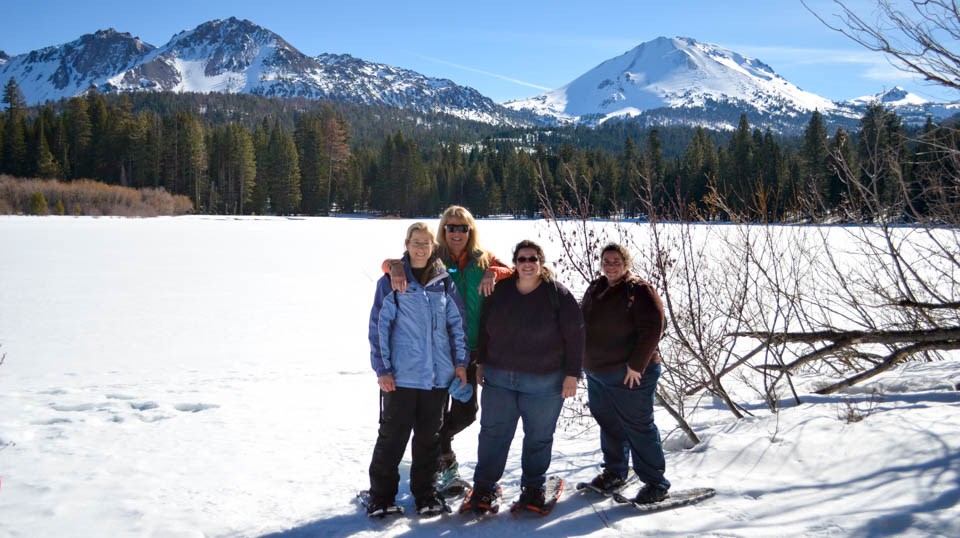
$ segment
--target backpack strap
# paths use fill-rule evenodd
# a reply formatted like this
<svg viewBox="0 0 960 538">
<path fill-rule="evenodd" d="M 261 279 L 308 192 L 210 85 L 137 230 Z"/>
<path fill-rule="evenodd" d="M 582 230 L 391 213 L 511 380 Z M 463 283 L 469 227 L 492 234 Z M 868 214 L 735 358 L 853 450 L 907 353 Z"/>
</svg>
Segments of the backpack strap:
<svg viewBox="0 0 960 538">
<path fill-rule="evenodd" d="M 625 287 L 627 295 L 627 307 L 628 311 L 631 309 L 637 297 L 640 281 L 639 277 L 634 275 L 630 275 L 627 280 L 626 286 Z"/>
</svg>

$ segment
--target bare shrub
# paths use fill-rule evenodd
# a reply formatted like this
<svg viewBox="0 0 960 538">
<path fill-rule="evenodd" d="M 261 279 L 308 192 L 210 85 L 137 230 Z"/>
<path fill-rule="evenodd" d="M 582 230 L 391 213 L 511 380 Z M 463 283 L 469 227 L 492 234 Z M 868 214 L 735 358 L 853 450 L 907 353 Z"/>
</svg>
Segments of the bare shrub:
<svg viewBox="0 0 960 538">
<path fill-rule="evenodd" d="M 172 195 L 164 191 L 155 189 L 135 189 L 88 180 L 78 180 L 67 184 L 53 180 L 21 179 L 0 175 L 0 213 L 7 214 L 25 213 L 36 214 L 37 201 L 41 196 L 48 206 L 52 204 L 58 214 L 102 216 L 150 217 L 164 215 L 181 215 L 193 212 L 192 202 L 186 196 Z M 34 197 L 34 207 L 31 206 L 31 197 Z"/>
<path fill-rule="evenodd" d="M 838 419 L 848 424 L 859 422 L 872 415 L 879 409 L 879 405 L 883 400 L 883 396 L 879 390 L 873 388 L 866 400 L 845 399 L 837 405 L 836 409 Z"/>
<path fill-rule="evenodd" d="M 581 295 L 591 281 L 600 275 L 598 257 L 601 246 L 613 240 L 642 253 L 634 259 L 653 259 L 649 246 L 639 247 L 632 239 L 627 226 L 616 223 L 612 226 L 593 222 L 590 217 L 594 212 L 591 203 L 590 183 L 576 178 L 572 171 L 567 168 L 562 187 L 573 196 L 555 197 L 541 177 L 538 190 L 541 211 L 548 224 L 552 238 L 558 240 L 561 246 L 561 254 L 556 263 L 558 274 L 562 275 L 577 295 Z M 676 357 L 667 351 L 663 365 L 665 373 L 658 388 L 657 401 L 676 421 L 692 446 L 701 442 L 692 428 L 687 424 L 683 405 L 684 391 L 689 385 L 684 383 L 674 383 L 680 370 L 674 365 L 687 361 L 682 357 Z M 563 415 L 565 429 L 573 425 L 584 431 L 595 423 L 589 419 L 589 402 L 584 396 L 566 400 Z M 655 268 L 636 261 L 637 266 L 630 268 L 634 272 L 642 275 L 648 280 L 663 294 L 663 284 L 668 281 Z M 670 326 L 661 342 L 662 348 L 674 331 L 674 326 Z M 586 393 L 585 381 L 581 378 L 579 396 Z M 617 235 L 611 239 L 611 233 Z"/>
</svg>

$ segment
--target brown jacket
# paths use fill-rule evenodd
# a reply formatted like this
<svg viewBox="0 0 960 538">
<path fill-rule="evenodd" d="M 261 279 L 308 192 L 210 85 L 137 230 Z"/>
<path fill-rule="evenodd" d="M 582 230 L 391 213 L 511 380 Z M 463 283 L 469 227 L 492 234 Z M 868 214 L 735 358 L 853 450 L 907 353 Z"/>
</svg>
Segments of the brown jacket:
<svg viewBox="0 0 960 538">
<path fill-rule="evenodd" d="M 604 276 L 592 282 L 583 297 L 581 305 L 586 327 L 586 350 L 584 360 L 584 369 L 596 371 L 613 370 L 626 364 L 632 369 L 642 373 L 650 363 L 660 363 L 658 345 L 665 327 L 664 305 L 652 285 L 628 273 L 626 277 L 611 288 Z"/>
</svg>

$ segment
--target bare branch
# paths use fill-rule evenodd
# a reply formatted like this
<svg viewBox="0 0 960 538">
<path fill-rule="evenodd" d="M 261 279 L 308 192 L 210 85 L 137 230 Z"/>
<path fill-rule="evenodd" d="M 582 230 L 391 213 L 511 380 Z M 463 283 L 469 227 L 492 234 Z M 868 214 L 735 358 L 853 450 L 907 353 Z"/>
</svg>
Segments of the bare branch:
<svg viewBox="0 0 960 538">
<path fill-rule="evenodd" d="M 960 342 L 956 341 L 939 341 L 935 342 L 919 343 L 898 349 L 886 357 L 884 361 L 873 369 L 865 371 L 842 381 L 816 391 L 819 394 L 830 394 L 864 381 L 884 372 L 913 355 L 926 351 L 933 350 L 953 350 L 960 349 Z"/>
</svg>

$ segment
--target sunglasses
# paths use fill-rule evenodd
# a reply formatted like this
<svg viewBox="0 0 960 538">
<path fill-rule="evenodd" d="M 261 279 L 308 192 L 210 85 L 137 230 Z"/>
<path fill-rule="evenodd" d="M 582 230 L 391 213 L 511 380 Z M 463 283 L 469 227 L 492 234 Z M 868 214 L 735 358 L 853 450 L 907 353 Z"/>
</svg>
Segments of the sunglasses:
<svg viewBox="0 0 960 538">
<path fill-rule="evenodd" d="M 522 256 L 520 256 L 516 258 L 516 263 L 538 263 L 539 261 L 539 257 L 537 256 L 532 256 L 528 257 Z"/>
<path fill-rule="evenodd" d="M 445 231 L 449 233 L 468 233 L 470 230 L 470 226 L 463 224 L 446 224 L 444 227 Z"/>
</svg>

